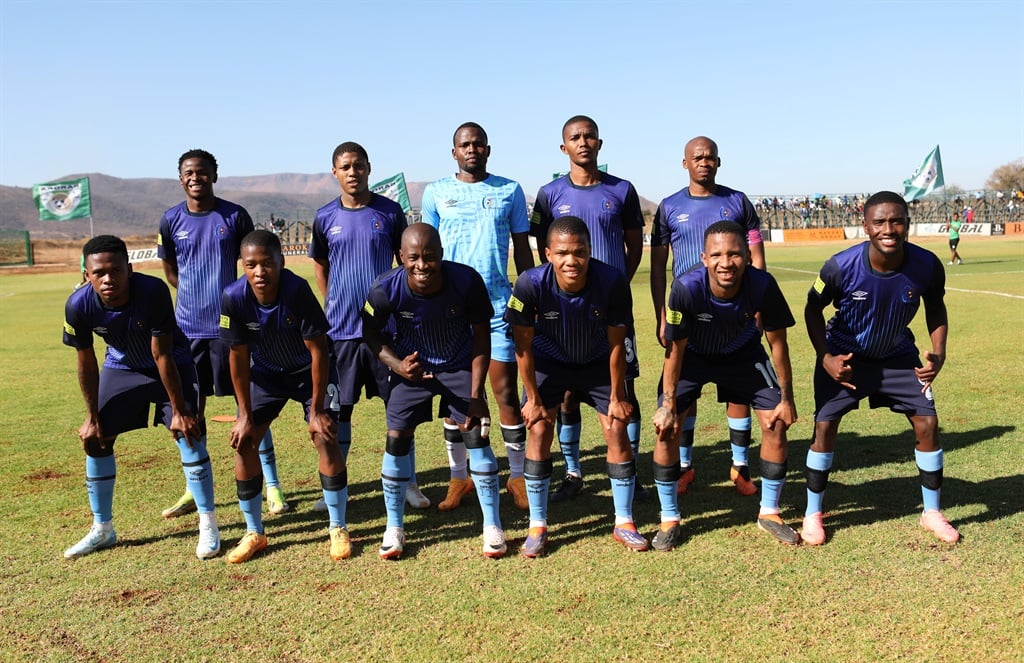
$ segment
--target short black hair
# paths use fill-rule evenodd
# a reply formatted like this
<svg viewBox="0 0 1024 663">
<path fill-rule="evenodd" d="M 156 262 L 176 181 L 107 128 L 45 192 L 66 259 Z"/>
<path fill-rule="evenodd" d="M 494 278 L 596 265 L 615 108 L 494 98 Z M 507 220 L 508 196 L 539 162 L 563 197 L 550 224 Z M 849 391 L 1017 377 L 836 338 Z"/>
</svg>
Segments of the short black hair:
<svg viewBox="0 0 1024 663">
<path fill-rule="evenodd" d="M 359 144 L 351 141 L 341 143 L 341 144 L 336 147 L 332 155 L 331 167 L 334 167 L 338 158 L 346 153 L 354 153 L 358 155 L 368 162 L 369 162 L 368 152 Z"/>
<path fill-rule="evenodd" d="M 279 237 L 275 234 L 267 230 L 260 229 L 248 233 L 242 240 L 239 248 L 249 246 L 263 248 L 271 250 L 276 256 L 281 257 L 283 254 L 282 246 Z"/>
<path fill-rule="evenodd" d="M 216 159 L 213 154 L 205 150 L 197 148 L 194 148 L 180 155 L 178 162 L 178 168 L 179 172 L 184 161 L 193 158 L 197 158 L 202 159 L 208 162 L 212 168 L 215 175 L 217 173 L 218 165 Z"/>
<path fill-rule="evenodd" d="M 457 137 L 459 132 L 465 129 L 469 129 L 470 128 L 478 130 L 483 136 L 485 144 L 489 143 L 486 131 L 484 130 L 482 126 L 475 122 L 465 122 L 457 128 L 453 134 L 453 146 L 455 146 Z"/>
<path fill-rule="evenodd" d="M 547 233 L 548 245 L 552 236 L 559 235 L 577 236 L 585 238 L 587 245 L 591 245 L 591 239 L 589 230 L 584 221 L 578 217 L 572 216 L 565 216 L 555 219 L 550 225 Z"/>
<path fill-rule="evenodd" d="M 599 129 L 597 123 L 591 117 L 584 115 L 575 115 L 570 118 L 563 124 L 562 131 L 563 137 L 567 128 L 572 124 L 579 122 L 586 122 L 593 126 L 599 135 Z"/>
<path fill-rule="evenodd" d="M 731 234 L 735 235 L 741 239 L 742 243 L 746 246 L 748 242 L 747 232 L 742 226 L 735 222 L 730 220 L 719 220 L 707 227 L 704 233 L 704 242 L 706 243 L 709 236 L 715 234 Z"/>
<path fill-rule="evenodd" d="M 128 251 L 125 242 L 119 237 L 112 235 L 99 235 L 88 240 L 83 247 L 82 254 L 84 260 L 87 256 L 103 253 L 111 253 L 122 256 L 128 262 Z"/>
<path fill-rule="evenodd" d="M 903 207 L 905 214 L 909 220 L 909 207 L 905 199 L 900 194 L 890 191 L 881 191 L 874 194 L 868 198 L 864 205 L 864 217 L 867 218 L 867 213 L 870 208 L 880 204 L 889 203 L 897 204 Z"/>
</svg>

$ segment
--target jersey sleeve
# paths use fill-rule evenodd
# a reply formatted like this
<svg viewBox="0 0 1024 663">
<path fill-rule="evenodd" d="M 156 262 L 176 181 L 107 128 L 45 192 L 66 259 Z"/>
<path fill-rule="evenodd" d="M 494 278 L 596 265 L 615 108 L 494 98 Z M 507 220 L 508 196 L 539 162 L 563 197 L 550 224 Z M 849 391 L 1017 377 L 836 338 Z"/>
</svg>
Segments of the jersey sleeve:
<svg viewBox="0 0 1024 663">
<path fill-rule="evenodd" d="M 308 256 L 316 261 L 324 261 L 328 260 L 329 254 L 329 248 L 319 213 L 314 220 L 308 252 Z"/>
<path fill-rule="evenodd" d="M 511 325 L 526 327 L 534 327 L 536 323 L 536 311 L 537 307 L 536 286 L 532 275 L 525 273 L 517 279 L 502 318 Z"/>
<path fill-rule="evenodd" d="M 437 212 L 436 205 L 434 198 L 432 185 L 428 185 L 423 192 L 421 200 L 421 215 L 422 221 L 436 228 L 439 227 L 439 216 Z"/>
<path fill-rule="evenodd" d="M 682 280 L 674 280 L 671 286 L 666 313 L 665 337 L 667 341 L 680 341 L 688 338 L 690 333 L 686 314 L 687 308 L 686 291 Z"/>
<path fill-rule="evenodd" d="M 94 342 L 92 329 L 86 322 L 80 310 L 75 302 L 77 298 L 74 295 L 67 300 L 65 307 L 65 319 L 63 329 L 63 344 L 79 350 L 93 348 Z M 86 284 L 85 288 L 92 288 Z"/>
<path fill-rule="evenodd" d="M 651 238 L 651 246 L 662 246 L 670 244 L 671 239 L 667 223 L 667 218 L 668 212 L 665 206 L 665 202 L 663 201 L 659 205 L 655 214 L 653 222 Z"/>
<path fill-rule="evenodd" d="M 628 187 L 624 201 L 624 206 L 622 212 L 622 223 L 623 229 L 642 229 L 644 226 L 644 218 L 640 203 L 638 194 L 634 186 L 630 183 Z"/>
<path fill-rule="evenodd" d="M 826 261 L 808 293 L 808 303 L 817 305 L 823 308 L 837 299 L 841 292 L 841 276 L 837 261 L 833 257 Z"/>
<path fill-rule="evenodd" d="M 740 194 L 741 198 L 743 225 L 747 230 L 748 244 L 758 244 L 763 242 L 763 238 L 761 232 L 761 222 L 756 210 L 748 197 L 744 194 Z"/>
<path fill-rule="evenodd" d="M 538 238 L 545 237 L 549 226 L 552 220 L 550 205 L 547 194 L 543 187 L 538 191 L 530 219 L 530 235 Z"/>
<path fill-rule="evenodd" d="M 525 233 L 529 231 L 531 227 L 530 219 L 527 214 L 527 208 L 525 195 L 521 186 L 517 183 L 513 193 L 512 206 L 510 211 L 509 226 L 511 234 Z"/>
<path fill-rule="evenodd" d="M 761 315 L 761 323 L 764 330 L 769 331 L 792 327 L 796 324 L 790 308 L 776 280 L 771 275 L 766 273 L 769 278 L 764 292 L 760 309 Z"/>
<path fill-rule="evenodd" d="M 171 232 L 169 222 L 165 213 L 160 220 L 157 238 L 157 249 L 158 257 L 176 267 L 177 263 L 175 246 Z"/>
<path fill-rule="evenodd" d="M 922 292 L 922 301 L 928 306 L 941 305 L 944 299 L 946 274 L 941 262 L 933 254 L 931 257 L 933 262 L 932 277 L 928 285 L 927 289 Z"/>
<path fill-rule="evenodd" d="M 151 317 L 151 336 L 173 335 L 177 328 L 171 295 L 167 285 L 162 281 L 155 279 L 152 291 L 149 295 L 147 303 Z"/>
<path fill-rule="evenodd" d="M 631 296 L 625 275 L 615 269 L 615 277 L 609 289 L 609 303 L 607 315 L 607 324 L 611 327 L 629 326 L 631 319 Z"/>
<path fill-rule="evenodd" d="M 392 246 L 394 253 L 398 253 L 401 247 L 401 238 L 405 230 L 408 226 L 408 221 L 403 209 L 398 209 L 395 216 L 395 222 L 391 233 Z"/>
<path fill-rule="evenodd" d="M 233 257 L 236 261 L 240 257 L 241 253 L 241 243 L 245 236 L 254 231 L 255 227 L 252 219 L 248 212 L 243 208 L 239 207 L 236 219 L 235 248 L 235 253 Z"/>
<path fill-rule="evenodd" d="M 245 336 L 245 328 L 234 302 L 227 289 L 222 294 L 221 302 L 220 327 L 220 339 L 230 346 L 236 346 L 246 344 L 247 340 Z"/>
</svg>

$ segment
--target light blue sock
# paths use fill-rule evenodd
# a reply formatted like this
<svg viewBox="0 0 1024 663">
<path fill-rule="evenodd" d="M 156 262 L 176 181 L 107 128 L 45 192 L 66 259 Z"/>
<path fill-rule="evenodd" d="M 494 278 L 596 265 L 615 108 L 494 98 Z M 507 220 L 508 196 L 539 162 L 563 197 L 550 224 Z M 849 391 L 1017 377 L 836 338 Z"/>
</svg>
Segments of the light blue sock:
<svg viewBox="0 0 1024 663">
<path fill-rule="evenodd" d="M 748 457 L 748 453 L 750 442 L 750 433 L 752 425 L 752 420 L 750 416 L 739 418 L 727 417 L 727 420 L 730 433 L 732 460 L 733 465 L 741 466 L 749 464 Z"/>
<path fill-rule="evenodd" d="M 943 449 L 932 452 L 923 452 L 915 449 L 915 457 L 919 472 L 928 473 L 942 472 L 944 466 Z M 922 482 L 922 491 L 923 507 L 925 511 L 934 510 L 940 510 L 940 506 L 941 486 L 933 489 L 927 488 Z M 940 482 L 941 485 L 941 474 L 939 474 Z"/>
<path fill-rule="evenodd" d="M 352 430 L 351 426 L 351 422 L 339 422 L 337 425 L 337 439 L 342 459 L 346 464 L 351 444 L 351 434 Z"/>
<path fill-rule="evenodd" d="M 387 527 L 403 527 L 406 490 L 410 481 L 411 469 L 410 455 L 396 456 L 386 452 L 383 457 L 381 473 L 385 504 L 387 513 Z"/>
<path fill-rule="evenodd" d="M 812 450 L 808 450 L 806 465 L 807 469 L 826 473 L 831 470 L 834 454 L 833 452 L 817 452 Z M 825 492 L 824 488 L 819 492 L 815 492 L 808 488 L 807 491 L 807 507 L 805 513 L 808 516 L 818 512 L 823 512 L 823 501 Z"/>
<path fill-rule="evenodd" d="M 213 513 L 215 504 L 214 495 L 214 485 L 211 462 L 207 450 L 207 438 L 204 434 L 198 441 L 193 441 L 191 449 L 183 436 L 176 441 L 180 456 L 188 490 L 193 496 L 199 513 Z"/>
<path fill-rule="evenodd" d="M 566 471 L 577 476 L 582 476 L 580 461 L 580 448 L 581 422 L 578 414 L 564 414 L 559 411 L 557 421 L 557 429 L 560 447 L 566 466 Z"/>
<path fill-rule="evenodd" d="M 623 463 L 608 463 L 608 470 L 612 492 L 614 511 L 616 518 L 632 519 L 632 506 L 634 495 L 636 474 L 634 461 Z"/>
<path fill-rule="evenodd" d="M 785 479 L 771 479 L 765 478 L 762 474 L 761 481 L 761 485 L 762 495 L 760 505 L 762 509 L 775 510 L 779 509 L 781 494 Z"/>
<path fill-rule="evenodd" d="M 346 516 L 348 493 L 348 486 L 339 490 L 330 490 L 324 487 L 323 494 L 329 517 L 329 528 L 339 527 L 346 528 Z"/>
<path fill-rule="evenodd" d="M 415 442 L 414 439 L 410 443 L 408 456 L 409 466 L 409 483 L 418 483 L 416 477 L 416 457 Z"/>
<path fill-rule="evenodd" d="M 470 470 L 476 489 L 483 516 L 483 526 L 500 526 L 499 507 L 498 465 L 492 449 L 488 446 L 480 448 L 468 448 Z"/>
<path fill-rule="evenodd" d="M 279 486 L 279 481 L 272 431 L 268 428 L 259 445 L 259 456 L 263 474 L 265 487 L 275 487 Z"/>
<path fill-rule="evenodd" d="M 246 530 L 264 534 L 264 529 L 262 519 L 262 494 L 258 494 L 257 496 L 246 499 L 239 499 L 239 505 L 246 524 Z"/>
<path fill-rule="evenodd" d="M 528 458 L 525 462 L 524 473 L 525 482 L 529 504 L 530 521 L 546 521 L 551 477 L 551 460 L 541 461 L 535 461 Z"/>
<path fill-rule="evenodd" d="M 692 466 L 693 445 L 696 420 L 696 416 L 689 416 L 684 418 L 682 429 L 682 438 L 680 446 L 680 467 L 684 468 L 688 468 Z"/>
<path fill-rule="evenodd" d="M 86 484 L 90 508 L 93 514 L 95 523 L 108 522 L 112 521 L 112 510 L 114 487 L 116 476 L 116 464 L 114 455 L 99 457 L 86 456 L 85 470 L 86 476 Z"/>
<path fill-rule="evenodd" d="M 672 481 L 668 482 L 655 479 L 655 483 L 659 500 L 662 520 L 681 520 L 681 514 L 678 506 L 677 485 L 677 481 Z"/>
<path fill-rule="evenodd" d="M 633 452 L 634 460 L 638 459 L 641 434 L 641 419 L 638 412 L 634 412 L 633 416 L 627 424 L 626 428 L 627 436 Z"/>
</svg>

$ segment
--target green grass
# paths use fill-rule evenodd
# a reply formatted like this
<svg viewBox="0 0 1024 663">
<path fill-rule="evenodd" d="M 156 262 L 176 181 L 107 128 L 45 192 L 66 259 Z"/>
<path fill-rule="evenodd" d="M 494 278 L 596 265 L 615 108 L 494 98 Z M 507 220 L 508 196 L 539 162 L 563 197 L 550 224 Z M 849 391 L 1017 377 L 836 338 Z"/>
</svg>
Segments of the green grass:
<svg viewBox="0 0 1024 663">
<path fill-rule="evenodd" d="M 269 660 L 458 659 L 873 660 L 881 658 L 1019 660 L 1024 644 L 1023 398 L 1024 242 L 996 239 L 963 242 L 966 265 L 949 268 L 947 303 L 952 321 L 947 363 L 935 386 L 946 453 L 945 512 L 965 537 L 956 547 L 938 543 L 917 525 L 920 492 L 907 422 L 890 412 L 859 410 L 845 418 L 826 502 L 829 542 L 820 548 L 783 548 L 753 526 L 757 498 L 741 498 L 729 487 L 725 421 L 708 388 L 703 399 L 695 452 L 698 480 L 681 504 L 687 540 L 674 553 L 629 554 L 611 540 L 611 502 L 595 416 L 584 413 L 584 467 L 589 478 L 585 498 L 550 509 L 553 548 L 547 558 L 486 560 L 479 553 L 479 509 L 472 498 L 452 513 L 409 511 L 407 555 L 397 563 L 381 562 L 376 554 L 385 519 L 378 475 L 385 431 L 380 400 L 357 406 L 350 466 L 353 558 L 339 564 L 329 560 L 325 518 L 310 509 L 320 490 L 299 407 L 290 404 L 273 428 L 284 486 L 297 511 L 265 520 L 271 547 L 244 566 L 194 559 L 195 518 L 163 521 L 158 512 L 178 497 L 183 483 L 176 451 L 163 428 L 132 432 L 119 439 L 115 509 L 119 546 L 69 563 L 61 552 L 85 533 L 90 520 L 83 483 L 83 456 L 76 432 L 83 415 L 72 350 L 61 345 L 62 305 L 77 275 L 0 275 L 0 461 L 4 478 L 0 618 L 0 660 Z M 789 482 L 783 493 L 784 518 L 798 525 L 805 501 L 802 469 L 812 423 L 811 354 L 800 316 L 804 295 L 823 260 L 841 246 L 770 246 L 767 255 L 799 322 L 790 336 L 800 421 L 792 428 Z M 660 369 L 644 266 L 634 282 L 646 433 L 639 465 L 643 481 L 649 486 L 654 386 Z M 227 424 L 210 424 L 219 517 L 226 548 L 245 530 L 234 496 Z M 442 498 L 448 475 L 440 428 L 437 423 L 419 428 L 418 466 L 425 492 L 435 503 Z M 527 518 L 503 496 L 502 516 L 515 552 L 525 535 Z M 657 520 L 656 503 L 636 508 L 637 523 L 649 536 Z M 229 413 L 231 401 L 216 398 L 209 414 Z M 296 258 L 290 266 L 310 278 L 310 265 Z M 924 244 L 945 258 L 945 242 L 938 239 Z M 914 333 L 925 339 L 921 314 Z"/>
</svg>

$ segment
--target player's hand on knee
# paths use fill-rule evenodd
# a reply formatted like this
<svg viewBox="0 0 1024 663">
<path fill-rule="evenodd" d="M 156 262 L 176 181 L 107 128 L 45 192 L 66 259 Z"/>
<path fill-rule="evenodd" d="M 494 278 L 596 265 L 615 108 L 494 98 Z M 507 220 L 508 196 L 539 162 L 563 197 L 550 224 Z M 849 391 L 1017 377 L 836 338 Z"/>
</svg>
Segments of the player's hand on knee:
<svg viewBox="0 0 1024 663">
<path fill-rule="evenodd" d="M 625 400 L 613 400 L 609 402 L 607 428 L 611 429 L 613 421 L 617 420 L 625 423 L 629 421 L 632 414 L 632 404 Z"/>
<path fill-rule="evenodd" d="M 325 412 L 315 412 L 311 414 L 309 422 L 309 431 L 312 442 L 316 445 L 318 436 L 321 439 L 321 443 L 329 443 L 337 438 L 337 427 L 333 419 Z"/>
<path fill-rule="evenodd" d="M 769 416 L 767 423 L 767 428 L 774 432 L 785 432 L 791 425 L 797 421 L 797 413 L 794 403 L 784 401 L 779 403 Z"/>
<path fill-rule="evenodd" d="M 652 420 L 659 441 L 668 441 L 675 438 L 678 429 L 677 418 L 674 412 L 665 406 L 661 406 L 657 410 Z"/>
<path fill-rule="evenodd" d="M 80 428 L 78 433 L 83 445 L 83 448 L 87 453 L 91 445 L 93 448 L 106 449 L 106 443 L 103 437 L 102 430 L 98 420 L 90 416 L 86 418 Z"/>
<path fill-rule="evenodd" d="M 202 433 L 197 418 L 190 414 L 175 412 L 172 415 L 169 428 L 175 440 L 184 437 L 190 449 L 193 445 L 193 440 L 198 441 L 201 437 Z"/>
<path fill-rule="evenodd" d="M 536 424 L 542 422 L 546 422 L 553 427 L 555 423 L 554 410 L 550 410 L 546 408 L 541 404 L 528 399 L 522 408 L 521 412 L 527 429 L 531 428 Z"/>
</svg>

